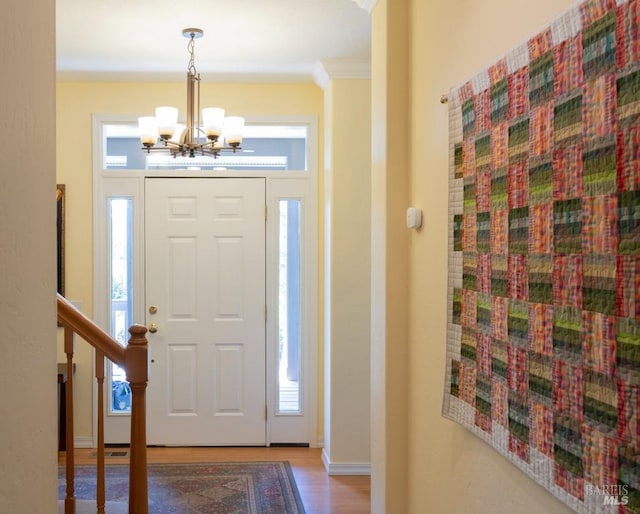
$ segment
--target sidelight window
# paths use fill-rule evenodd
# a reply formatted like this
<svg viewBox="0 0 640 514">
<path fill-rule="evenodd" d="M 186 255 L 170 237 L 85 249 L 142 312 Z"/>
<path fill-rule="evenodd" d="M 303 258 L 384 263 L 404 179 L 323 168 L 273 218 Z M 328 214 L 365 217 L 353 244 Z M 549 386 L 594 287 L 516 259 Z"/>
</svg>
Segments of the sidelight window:
<svg viewBox="0 0 640 514">
<path fill-rule="evenodd" d="M 301 333 L 301 203 L 298 199 L 279 200 L 278 277 L 278 355 L 279 362 L 278 371 L 278 413 L 300 413 Z"/>
<path fill-rule="evenodd" d="M 110 301 L 109 299 L 110 335 L 122 345 L 126 346 L 128 339 L 128 328 L 133 322 L 133 286 L 132 265 L 133 203 L 131 198 L 113 197 L 108 199 L 108 233 L 110 244 L 109 265 Z M 131 412 L 131 391 L 123 370 L 117 365 L 110 363 L 110 380 L 112 393 L 110 397 L 110 413 L 116 413 Z"/>
</svg>

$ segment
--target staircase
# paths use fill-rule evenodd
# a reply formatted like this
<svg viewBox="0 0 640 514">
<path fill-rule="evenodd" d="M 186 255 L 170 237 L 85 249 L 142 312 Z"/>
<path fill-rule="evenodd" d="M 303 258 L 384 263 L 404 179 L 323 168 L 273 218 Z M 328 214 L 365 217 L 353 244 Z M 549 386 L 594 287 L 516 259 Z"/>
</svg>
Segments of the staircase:
<svg viewBox="0 0 640 514">
<path fill-rule="evenodd" d="M 64 327 L 64 349 L 66 356 L 67 375 L 66 398 L 60 400 L 66 402 L 66 496 L 64 502 L 64 514 L 78 514 L 95 511 L 99 514 L 104 514 L 125 512 L 120 505 L 105 509 L 104 440 L 104 379 L 105 357 L 124 369 L 132 392 L 129 478 L 130 479 L 128 514 L 148 514 L 148 506 L 146 436 L 146 417 L 145 396 L 147 384 L 147 361 L 148 349 L 146 337 L 146 326 L 134 325 L 129 329 L 130 337 L 128 347 L 123 347 L 58 293 L 57 298 L 57 315 L 59 324 Z M 95 373 L 98 386 L 97 403 L 98 420 L 96 505 L 91 511 L 87 510 L 86 502 L 78 502 L 74 496 L 74 473 L 73 376 L 74 332 L 95 349 Z"/>
</svg>

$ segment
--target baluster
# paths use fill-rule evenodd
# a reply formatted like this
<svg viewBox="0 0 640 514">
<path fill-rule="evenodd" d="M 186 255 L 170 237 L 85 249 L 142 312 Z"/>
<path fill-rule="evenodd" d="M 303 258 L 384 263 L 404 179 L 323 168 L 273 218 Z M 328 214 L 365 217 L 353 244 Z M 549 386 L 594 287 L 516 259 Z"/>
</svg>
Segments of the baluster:
<svg viewBox="0 0 640 514">
<path fill-rule="evenodd" d="M 104 372 L 105 364 L 104 355 L 101 351 L 96 349 L 95 354 L 95 371 L 98 388 L 97 395 L 97 427 L 98 431 L 97 452 L 97 489 L 96 493 L 97 505 L 97 514 L 105 514 L 105 485 L 104 424 Z"/>
<path fill-rule="evenodd" d="M 134 325 L 128 329 L 131 335 L 128 345 L 125 349 L 125 360 L 126 378 L 130 385 L 132 393 L 131 419 L 130 458 L 130 477 L 129 514 L 148 514 L 148 506 L 146 427 L 146 415 L 145 398 L 147 383 L 147 350 L 146 327 L 139 325 Z"/>
<path fill-rule="evenodd" d="M 74 458 L 74 437 L 73 408 L 73 364 L 74 342 L 74 335 L 72 329 L 65 325 L 64 330 L 64 349 L 67 359 L 67 373 L 66 396 L 65 400 L 66 404 L 66 486 L 65 509 L 65 514 L 75 514 L 74 480 L 75 467 Z"/>
</svg>

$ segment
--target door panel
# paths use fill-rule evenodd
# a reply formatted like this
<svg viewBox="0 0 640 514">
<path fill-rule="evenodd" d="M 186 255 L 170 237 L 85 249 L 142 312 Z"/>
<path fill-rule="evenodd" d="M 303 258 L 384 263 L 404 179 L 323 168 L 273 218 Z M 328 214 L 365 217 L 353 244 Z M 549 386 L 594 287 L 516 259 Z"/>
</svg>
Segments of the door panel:
<svg viewBox="0 0 640 514">
<path fill-rule="evenodd" d="M 216 345 L 215 358 L 216 375 L 217 379 L 216 384 L 216 399 L 215 412 L 220 415 L 238 414 L 242 414 L 244 410 L 243 399 L 243 386 L 245 378 L 243 372 L 243 364 L 244 359 L 242 345 Z"/>
<path fill-rule="evenodd" d="M 168 263 L 170 278 L 168 297 L 170 309 L 168 318 L 172 320 L 183 319 L 195 319 L 196 313 L 196 296 L 197 246 L 195 237 L 168 237 Z M 154 277 L 149 277 L 154 281 Z"/>
<path fill-rule="evenodd" d="M 169 345 L 167 351 L 167 371 L 169 385 L 168 392 L 171 395 L 169 399 L 169 413 L 172 414 L 183 413 L 181 414 L 189 413 L 196 414 L 197 404 L 197 386 L 196 382 L 197 370 L 197 345 Z"/>
<path fill-rule="evenodd" d="M 156 323 L 159 331 L 148 334 L 151 358 L 148 394 L 148 444 L 187 445 L 220 445 L 265 444 L 265 219 L 265 184 L 262 178 L 197 178 L 179 179 L 147 178 L 145 188 L 145 228 L 146 294 L 147 306 L 157 306 L 157 314 L 147 313 L 147 324 Z"/>
</svg>

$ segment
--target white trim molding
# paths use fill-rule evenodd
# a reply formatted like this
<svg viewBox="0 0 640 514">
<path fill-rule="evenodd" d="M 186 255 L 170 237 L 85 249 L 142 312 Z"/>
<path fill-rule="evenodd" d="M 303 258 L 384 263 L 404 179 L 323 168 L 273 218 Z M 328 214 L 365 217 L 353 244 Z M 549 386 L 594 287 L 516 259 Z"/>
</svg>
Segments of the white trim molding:
<svg viewBox="0 0 640 514">
<path fill-rule="evenodd" d="M 376 4 L 377 4 L 377 0 L 353 0 L 358 6 L 366 11 L 370 14 L 371 14 Z"/>
<path fill-rule="evenodd" d="M 330 60 L 317 61 L 313 73 L 314 82 L 323 89 L 326 89 L 330 80 L 339 79 L 371 79 L 371 63 L 369 59 L 328 59 Z"/>
<path fill-rule="evenodd" d="M 74 448 L 95 448 L 96 446 L 94 443 L 93 437 L 85 436 L 75 436 L 74 439 Z"/>
<path fill-rule="evenodd" d="M 322 461 L 329 476 L 335 476 L 360 475 L 371 476 L 371 463 L 332 463 L 326 453 L 325 449 L 322 450 Z"/>
</svg>

